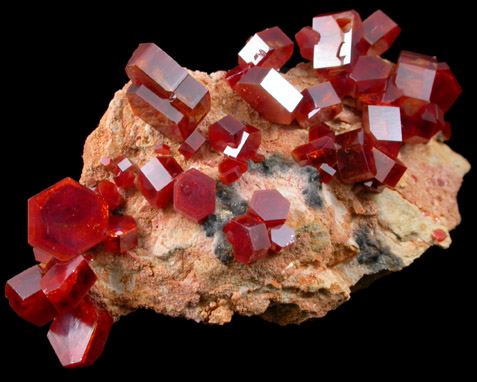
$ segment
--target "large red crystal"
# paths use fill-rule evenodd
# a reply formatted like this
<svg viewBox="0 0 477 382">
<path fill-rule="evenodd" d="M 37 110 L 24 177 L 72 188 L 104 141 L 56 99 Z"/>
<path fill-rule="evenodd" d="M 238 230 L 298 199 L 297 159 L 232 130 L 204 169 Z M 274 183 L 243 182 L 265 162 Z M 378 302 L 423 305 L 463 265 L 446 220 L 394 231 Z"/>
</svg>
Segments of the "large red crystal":
<svg viewBox="0 0 477 382">
<path fill-rule="evenodd" d="M 88 262 L 83 256 L 80 255 L 66 262 L 56 261 L 43 276 L 40 283 L 42 289 L 45 295 L 59 313 L 65 312 L 75 307 L 86 294 L 97 278 L 93 270 L 89 267 Z"/>
<path fill-rule="evenodd" d="M 351 90 L 350 95 L 357 98 L 364 94 L 375 93 L 381 94 L 385 91 L 387 83 L 392 71 L 392 66 L 388 62 L 377 56 L 359 56 L 353 69 L 348 76 L 351 83 Z"/>
<path fill-rule="evenodd" d="M 367 189 L 376 192 L 381 192 L 385 186 L 395 187 L 406 170 L 406 166 L 399 160 L 388 155 L 376 148 L 372 148 L 372 152 L 376 168 L 376 174 L 374 178 L 365 182 L 364 184 Z"/>
<path fill-rule="evenodd" d="M 239 262 L 245 264 L 249 264 L 265 257 L 271 245 L 266 225 L 258 219 L 249 215 L 242 215 L 232 219 L 224 226 L 223 231 L 226 235 L 227 241 L 232 245 L 234 252 L 234 258 Z"/>
<path fill-rule="evenodd" d="M 397 157 L 403 140 L 400 110 L 398 107 L 386 106 L 366 105 L 363 110 L 362 119 L 363 128 L 366 134 L 371 134 L 374 140 L 373 144 L 382 151 L 387 153 L 393 157 Z"/>
<path fill-rule="evenodd" d="M 95 362 L 101 354 L 103 350 L 111 329 L 113 322 L 112 316 L 98 304 L 92 300 L 89 296 L 85 296 L 77 306 L 73 309 L 57 316 L 52 323 L 48 332 L 47 337 L 62 365 L 67 368 L 84 367 L 88 366 Z"/>
<path fill-rule="evenodd" d="M 235 86 L 236 92 L 253 108 L 264 118 L 270 122 L 288 125 L 294 120 L 297 107 L 303 97 L 289 82 L 274 69 L 262 67 L 253 67 L 245 74 Z"/>
<path fill-rule="evenodd" d="M 105 234 L 109 213 L 108 205 L 101 196 L 70 178 L 66 178 L 28 200 L 28 241 L 30 245 L 41 249 L 61 260 L 66 261 L 77 255 L 82 253 L 105 239 Z"/>
<path fill-rule="evenodd" d="M 239 59 L 239 65 L 242 67 L 246 67 L 249 65 L 273 68 L 278 70 L 289 60 L 293 53 L 294 47 L 293 41 L 278 27 L 272 27 L 257 33 L 248 40 L 246 44 L 241 50 L 238 55 Z"/>
<path fill-rule="evenodd" d="M 448 64 L 443 62 L 437 64 L 437 69 L 432 90 L 430 101 L 438 105 L 443 112 L 446 113 L 458 98 L 462 91 L 462 89 L 457 81 Z"/>
<path fill-rule="evenodd" d="M 193 167 L 177 176 L 174 186 L 174 192 L 173 201 L 174 209 L 185 216 L 198 223 L 202 222 L 205 218 L 215 212 L 216 184 L 213 179 Z"/>
<path fill-rule="evenodd" d="M 284 224 L 288 214 L 290 206 L 290 202 L 278 191 L 275 189 L 271 189 L 267 190 L 261 190 L 255 191 L 252 197 L 247 213 L 264 222 L 268 229 L 270 228 Z"/>
<path fill-rule="evenodd" d="M 363 21 L 363 29 L 364 51 L 369 55 L 380 55 L 387 51 L 397 38 L 401 31 L 400 27 L 388 16 L 380 10 L 378 10 Z"/>
<path fill-rule="evenodd" d="M 163 208 L 171 199 L 172 201 L 175 177 L 183 171 L 179 164 L 171 157 L 158 157 L 152 159 L 145 165 L 141 169 L 137 180 L 136 187 L 154 208 Z"/>
<path fill-rule="evenodd" d="M 133 217 L 125 215 L 121 216 L 111 215 L 109 219 L 107 235 L 104 245 L 106 250 L 113 253 L 123 253 L 136 247 L 138 242 L 138 235 L 136 222 Z"/>
<path fill-rule="evenodd" d="M 340 97 L 337 94 L 330 82 L 324 82 L 305 89 L 302 93 L 303 98 L 298 107 L 296 115 L 296 120 L 302 128 L 308 128 L 321 122 L 331 120 L 342 111 L 343 107 Z"/>
<path fill-rule="evenodd" d="M 227 146 L 234 148 L 238 147 L 241 141 L 242 135 L 245 130 L 245 125 L 238 121 L 234 117 L 227 115 L 216 122 L 210 125 L 208 129 L 209 141 L 212 147 L 219 152 L 223 152 Z"/>
<path fill-rule="evenodd" d="M 41 267 L 35 265 L 15 276 L 7 281 L 5 289 L 5 295 L 8 300 L 11 307 L 21 318 L 38 326 L 42 326 L 51 321 L 58 313 L 51 303 L 46 297 L 41 288 L 40 283 L 42 275 Z"/>
<path fill-rule="evenodd" d="M 211 106 L 210 94 L 207 88 L 193 77 L 188 74 L 175 91 L 171 101 L 172 106 L 192 119 L 198 125 L 209 111 Z"/>
</svg>

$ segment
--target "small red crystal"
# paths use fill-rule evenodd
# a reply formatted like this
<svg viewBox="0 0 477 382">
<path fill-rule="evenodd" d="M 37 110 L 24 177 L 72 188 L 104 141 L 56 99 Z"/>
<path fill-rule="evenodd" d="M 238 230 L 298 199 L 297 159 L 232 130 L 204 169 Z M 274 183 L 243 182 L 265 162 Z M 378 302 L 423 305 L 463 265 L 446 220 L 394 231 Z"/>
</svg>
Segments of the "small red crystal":
<svg viewBox="0 0 477 382">
<path fill-rule="evenodd" d="M 278 26 L 266 29 L 257 33 L 248 40 L 246 44 L 241 50 L 238 55 L 240 66 L 245 67 L 249 65 L 273 68 L 279 70 L 289 59 L 293 55 L 294 44 Z"/>
<path fill-rule="evenodd" d="M 85 251 L 104 240 L 109 212 L 108 206 L 104 199 L 93 191 L 70 178 L 66 178 L 28 200 L 28 241 L 30 245 L 41 249 L 61 260 L 65 261 Z"/>
<path fill-rule="evenodd" d="M 171 157 L 158 157 L 152 159 L 145 165 L 141 169 L 137 180 L 136 187 L 154 208 L 162 208 L 173 198 L 173 187 L 176 176 L 183 171 L 179 164 Z"/>
<path fill-rule="evenodd" d="M 34 257 L 37 262 L 44 264 L 46 264 L 51 260 L 52 256 L 46 252 L 38 248 L 33 248 Z"/>
<path fill-rule="evenodd" d="M 445 123 L 444 118 L 444 114 L 437 104 L 430 103 L 423 109 L 421 113 L 411 118 L 407 116 L 403 116 L 403 139 L 405 142 L 413 144 L 426 143 L 436 134 L 444 128 Z"/>
<path fill-rule="evenodd" d="M 52 323 L 48 332 L 47 337 L 62 365 L 67 368 L 84 367 L 88 366 L 98 359 L 102 352 L 114 320 L 108 312 L 92 300 L 89 296 L 85 296 L 77 306 L 73 309 L 57 316 Z"/>
<path fill-rule="evenodd" d="M 363 21 L 363 36 L 365 51 L 368 55 L 380 55 L 387 51 L 397 38 L 401 31 L 400 27 L 390 18 L 385 13 L 380 10 L 378 10 Z"/>
<path fill-rule="evenodd" d="M 248 170 L 248 166 L 246 162 L 229 157 L 227 157 L 218 165 L 219 175 L 219 180 L 225 185 L 230 185 L 236 181 Z"/>
<path fill-rule="evenodd" d="M 110 210 L 115 210 L 123 203 L 123 199 L 119 193 L 117 186 L 113 183 L 107 180 L 102 180 L 95 189 L 95 192 L 102 196 L 108 205 Z"/>
<path fill-rule="evenodd" d="M 381 94 L 385 91 L 387 83 L 392 71 L 392 65 L 381 58 L 377 56 L 360 56 L 357 60 L 353 70 L 350 72 L 349 77 L 352 89 L 350 93 L 351 97 L 358 98 L 364 94 L 375 93 Z"/>
<path fill-rule="evenodd" d="M 320 34 L 308 26 L 304 26 L 295 36 L 295 38 L 299 47 L 300 53 L 303 58 L 310 61 L 313 61 L 314 48 L 318 43 L 320 39 Z"/>
<path fill-rule="evenodd" d="M 175 91 L 171 101 L 172 106 L 181 112 L 194 120 L 196 124 L 199 124 L 211 108 L 210 94 L 207 88 L 193 77 L 188 74 Z"/>
<path fill-rule="evenodd" d="M 202 221 L 208 216 L 215 212 L 216 183 L 213 179 L 194 168 L 192 168 L 177 176 L 174 186 L 173 204 L 176 211 L 198 223 Z"/>
<path fill-rule="evenodd" d="M 432 233 L 432 238 L 437 241 L 440 242 L 444 241 L 447 237 L 447 235 L 445 231 L 441 229 L 435 229 Z"/>
<path fill-rule="evenodd" d="M 225 80 L 228 82 L 231 88 L 235 88 L 236 83 L 237 83 L 248 70 L 253 67 L 253 64 L 247 64 L 249 65 L 245 66 L 238 65 L 227 72 L 225 76 Z"/>
<path fill-rule="evenodd" d="M 368 134 L 367 135 L 362 128 L 349 131 L 336 136 L 337 156 L 337 167 L 342 181 L 347 184 L 354 184 L 354 183 L 371 179 L 376 175 L 376 169 L 373 156 L 371 151 L 372 147 L 372 141 Z"/>
<path fill-rule="evenodd" d="M 334 133 L 326 123 L 319 123 L 312 126 L 308 129 L 309 135 L 309 142 L 320 138 L 329 135 L 330 133 L 334 135 Z"/>
<path fill-rule="evenodd" d="M 135 168 L 131 161 L 127 158 L 123 156 L 120 156 L 109 162 L 108 166 L 106 167 L 110 169 L 114 176 L 113 179 L 117 187 L 122 189 L 126 189 L 134 186 L 135 178 Z"/>
<path fill-rule="evenodd" d="M 261 131 L 258 129 L 250 125 L 245 125 L 245 130 L 242 134 L 241 139 L 239 145 L 235 148 L 228 146 L 223 150 L 224 154 L 232 158 L 243 161 L 252 160 L 255 162 L 259 162 L 264 160 L 263 156 L 257 153 L 258 148 L 260 147 L 261 141 Z"/>
<path fill-rule="evenodd" d="M 395 187 L 406 170 L 406 166 L 399 160 L 388 155 L 374 147 L 372 151 L 373 156 L 376 169 L 376 174 L 372 180 L 365 182 L 365 186 L 370 190 L 379 192 L 383 190 L 384 186 Z"/>
<path fill-rule="evenodd" d="M 135 220 L 130 216 L 120 216 L 113 215 L 109 216 L 108 229 L 106 233 L 107 236 L 104 245 L 106 250 L 113 253 L 123 253 L 136 247 L 138 242 L 138 234 Z"/>
<path fill-rule="evenodd" d="M 240 79 L 235 86 L 235 91 L 253 108 L 264 118 L 270 122 L 288 125 L 294 120 L 297 107 L 303 97 L 287 80 L 274 69 L 262 67 L 253 67 Z"/>
<path fill-rule="evenodd" d="M 210 125 L 208 129 L 209 141 L 212 147 L 219 152 L 223 152 L 227 146 L 234 148 L 238 147 L 241 141 L 242 135 L 245 130 L 245 125 L 238 121 L 230 115 L 227 115 L 218 121 Z"/>
<path fill-rule="evenodd" d="M 291 247 L 296 241 L 296 236 L 295 232 L 296 231 L 284 224 L 270 229 L 270 237 L 271 247 L 270 249 L 274 252 L 278 253 L 283 249 Z"/>
<path fill-rule="evenodd" d="M 296 163 L 301 167 L 309 165 L 318 166 L 322 163 L 326 163 L 330 166 L 334 166 L 337 160 L 334 133 L 329 133 L 329 134 L 303 145 L 294 148 L 291 154 Z"/>
<path fill-rule="evenodd" d="M 86 294 L 97 278 L 93 270 L 89 267 L 88 262 L 83 256 L 79 255 L 74 258 L 65 262 L 58 261 L 53 264 L 43 276 L 41 280 L 40 285 L 45 295 L 59 313 L 65 312 L 75 307 Z"/>
<path fill-rule="evenodd" d="M 171 152 L 171 150 L 170 146 L 161 143 L 154 147 L 154 152 L 160 155 L 169 156 Z"/>
<path fill-rule="evenodd" d="M 42 276 L 42 272 L 39 266 L 35 265 L 20 273 L 7 281 L 5 289 L 5 295 L 8 300 L 11 307 L 21 318 L 38 326 L 42 326 L 51 321 L 58 313 L 41 289 L 40 282 Z"/>
<path fill-rule="evenodd" d="M 303 98 L 298 107 L 296 115 L 296 119 L 302 128 L 308 128 L 321 122 L 331 120 L 342 111 L 343 107 L 340 97 L 338 96 L 330 82 L 324 82 L 305 89 L 302 93 Z"/>
<path fill-rule="evenodd" d="M 290 207 L 290 203 L 280 192 L 275 189 L 271 189 L 267 190 L 259 190 L 254 192 L 248 210 L 248 214 L 255 217 L 261 221 L 263 221 L 268 228 L 276 227 L 283 224 L 287 217 Z"/>
<path fill-rule="evenodd" d="M 186 70 L 182 67 L 158 46 L 152 43 L 139 44 L 138 48 L 134 51 L 126 66 L 126 73 L 133 83 L 138 86 L 144 85 L 162 98 L 168 98 L 186 78 L 188 74 Z"/>
<path fill-rule="evenodd" d="M 446 113 L 458 98 L 462 91 L 462 89 L 456 79 L 447 63 L 438 63 L 430 100 L 433 103 L 437 104 L 441 108 L 444 113 Z"/>
<path fill-rule="evenodd" d="M 334 176 L 337 172 L 337 171 L 334 167 L 330 166 L 326 163 L 322 163 L 318 168 L 319 175 L 321 183 L 329 184 Z"/>
<path fill-rule="evenodd" d="M 206 142 L 206 138 L 197 128 L 194 132 L 189 135 L 179 148 L 178 151 L 187 159 L 191 159 L 205 142 Z"/>
<path fill-rule="evenodd" d="M 226 235 L 226 240 L 232 245 L 234 252 L 234 256 L 237 261 L 243 264 L 249 264 L 265 257 L 271 245 L 266 225 L 261 221 L 254 217 L 249 215 L 242 215 L 231 219 L 224 227 L 223 231 Z"/>
</svg>

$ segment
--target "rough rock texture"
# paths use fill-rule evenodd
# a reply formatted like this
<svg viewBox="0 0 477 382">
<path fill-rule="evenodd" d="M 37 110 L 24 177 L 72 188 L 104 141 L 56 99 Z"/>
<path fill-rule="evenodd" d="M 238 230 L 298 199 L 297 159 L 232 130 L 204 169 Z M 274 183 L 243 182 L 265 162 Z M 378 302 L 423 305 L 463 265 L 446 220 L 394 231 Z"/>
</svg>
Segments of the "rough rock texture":
<svg viewBox="0 0 477 382">
<path fill-rule="evenodd" d="M 200 322 L 223 324 L 230 321 L 234 313 L 242 315 L 260 315 L 265 319 L 282 324 L 299 323 L 311 318 L 320 317 L 349 299 L 351 292 L 365 276 L 400 270 L 410 264 L 433 244 L 446 248 L 451 244 L 450 236 L 440 243 L 433 239 L 432 232 L 439 228 L 447 233 L 459 224 L 460 220 L 456 197 L 464 175 L 470 168 L 469 163 L 446 145 L 435 140 L 426 145 L 405 145 L 399 157 L 409 168 L 395 189 L 375 194 L 333 180 L 329 185 L 321 184 L 316 169 L 309 167 L 299 168 L 289 155 L 293 148 L 306 142 L 309 134 L 296 125 L 282 126 L 266 122 L 233 91 L 224 80 L 225 72 L 205 73 L 190 71 L 193 76 L 207 86 L 211 94 L 212 109 L 198 127 L 206 136 L 208 126 L 228 114 L 262 130 L 262 144 L 259 152 L 267 157 L 263 163 L 249 163 L 249 171 L 236 183 L 226 187 L 218 181 L 218 166 L 223 156 L 206 144 L 197 155 L 187 161 L 178 152 L 179 144 L 171 141 L 132 114 L 125 95 L 129 83 L 116 93 L 98 127 L 87 139 L 84 149 L 84 166 L 80 182 L 91 188 L 112 175 L 100 164 L 100 158 L 124 155 L 141 167 L 154 156 L 154 146 L 164 142 L 172 147 L 172 154 L 184 169 L 194 167 L 217 180 L 216 212 L 199 225 L 173 211 L 172 205 L 162 209 L 153 209 L 135 188 L 122 193 L 127 202 L 118 211 L 136 218 L 139 234 L 139 245 L 134 249 L 122 255 L 107 253 L 101 244 L 89 252 L 93 255 L 92 266 L 98 278 L 90 294 L 103 303 L 116 319 L 139 308 L 148 308 L 165 315 L 185 317 Z M 245 213 L 254 190 L 276 188 L 292 203 L 286 224 L 297 230 L 296 246 L 249 265 L 243 265 L 234 261 L 230 247 L 221 231 L 229 218 Z M 299 91 L 318 82 L 308 64 L 301 64 L 284 75 Z M 360 113 L 347 106 L 330 125 L 338 132 L 360 127 Z"/>
</svg>

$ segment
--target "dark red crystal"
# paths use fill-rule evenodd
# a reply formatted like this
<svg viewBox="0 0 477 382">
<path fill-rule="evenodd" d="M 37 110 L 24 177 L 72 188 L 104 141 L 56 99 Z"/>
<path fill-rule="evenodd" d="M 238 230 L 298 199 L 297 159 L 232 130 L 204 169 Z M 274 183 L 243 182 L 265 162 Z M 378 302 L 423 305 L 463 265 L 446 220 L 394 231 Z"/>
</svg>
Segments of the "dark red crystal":
<svg viewBox="0 0 477 382">
<path fill-rule="evenodd" d="M 248 166 L 246 162 L 229 157 L 227 157 L 218 165 L 219 175 L 219 179 L 223 185 L 230 185 L 236 181 L 248 170 Z"/>
<path fill-rule="evenodd" d="M 178 151 L 187 159 L 192 158 L 201 147 L 205 143 L 207 139 L 197 128 L 194 132 L 189 135 L 179 148 Z"/>
<path fill-rule="evenodd" d="M 154 152 L 160 155 L 167 156 L 169 156 L 171 152 L 171 148 L 167 144 L 163 144 L 161 143 L 154 147 Z"/>
<path fill-rule="evenodd" d="M 95 192 L 99 194 L 107 203 L 110 210 L 115 210 L 123 203 L 123 199 L 119 193 L 117 186 L 113 183 L 107 180 L 102 180 L 95 189 Z"/>
<path fill-rule="evenodd" d="M 303 145 L 296 147 L 291 154 L 296 163 L 301 167 L 310 165 L 317 166 L 323 163 L 327 163 L 331 168 L 335 165 L 337 160 L 334 133 L 329 133 L 329 134 Z"/>
<path fill-rule="evenodd" d="M 223 152 L 228 145 L 232 148 L 237 148 L 241 141 L 242 135 L 245 130 L 245 125 L 238 121 L 234 117 L 227 115 L 218 121 L 210 125 L 208 129 L 209 141 L 211 145 L 214 149 L 218 151 Z"/>
<path fill-rule="evenodd" d="M 264 160 L 264 157 L 257 153 L 261 143 L 261 131 L 258 129 L 250 125 L 245 125 L 245 130 L 242 134 L 241 139 L 239 145 L 235 148 L 228 146 L 223 151 L 226 156 L 242 161 L 252 160 L 255 162 L 259 162 Z"/>
<path fill-rule="evenodd" d="M 400 27 L 388 16 L 380 10 L 378 10 L 363 21 L 363 29 L 364 51 L 369 55 L 380 55 L 387 51 L 397 38 L 401 31 Z"/>
<path fill-rule="evenodd" d="M 136 247 L 138 242 L 138 234 L 136 222 L 132 217 L 127 215 L 121 216 L 112 215 L 109 217 L 108 228 L 106 234 L 107 236 L 104 245 L 106 250 L 113 253 L 123 253 Z"/>
<path fill-rule="evenodd" d="M 267 190 L 261 190 L 255 191 L 252 197 L 247 213 L 264 222 L 268 229 L 274 227 L 284 224 L 288 214 L 290 206 L 290 202 L 278 191 L 275 189 L 271 189 Z"/>
<path fill-rule="evenodd" d="M 308 26 L 304 26 L 295 36 L 295 38 L 299 47 L 300 53 L 303 58 L 310 61 L 313 61 L 314 48 L 318 43 L 320 39 L 320 34 Z"/>
<path fill-rule="evenodd" d="M 382 94 L 385 90 L 388 81 L 392 71 L 392 65 L 381 58 L 377 56 L 359 56 L 353 69 L 349 74 L 349 78 L 351 85 L 351 90 L 350 95 L 355 98 L 357 98 L 365 94 L 376 94 L 374 93 Z"/>
</svg>

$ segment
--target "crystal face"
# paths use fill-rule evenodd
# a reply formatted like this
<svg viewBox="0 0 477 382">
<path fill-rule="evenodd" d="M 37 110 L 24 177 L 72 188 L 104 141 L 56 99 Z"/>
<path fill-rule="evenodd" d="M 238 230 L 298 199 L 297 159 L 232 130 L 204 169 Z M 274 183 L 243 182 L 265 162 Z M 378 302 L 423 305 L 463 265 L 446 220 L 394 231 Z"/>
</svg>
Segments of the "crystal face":
<svg viewBox="0 0 477 382">
<path fill-rule="evenodd" d="M 363 21 L 363 37 L 366 55 L 380 55 L 387 51 L 397 38 L 401 31 L 400 27 L 388 16 L 379 9 Z"/>
<path fill-rule="evenodd" d="M 214 180 L 196 169 L 192 168 L 177 176 L 174 188 L 173 204 L 176 211 L 198 223 L 202 222 L 205 218 L 215 212 L 215 202 L 216 184 Z"/>
<path fill-rule="evenodd" d="M 179 164 L 171 157 L 159 157 L 151 159 L 146 165 L 144 165 L 141 169 L 137 180 L 136 187 L 154 208 L 161 208 L 167 205 L 173 196 L 173 189 L 176 176 L 183 171 Z"/>
<path fill-rule="evenodd" d="M 294 47 L 293 41 L 278 27 L 272 27 L 257 33 L 250 38 L 238 54 L 239 64 L 241 67 L 245 67 L 249 65 L 273 68 L 278 70 L 289 60 L 293 53 Z"/>
<path fill-rule="evenodd" d="M 42 277 L 40 285 L 45 295 L 59 313 L 68 311 L 76 306 L 86 294 L 97 279 L 96 275 L 89 266 L 87 260 L 80 255 L 66 262 L 55 262 Z"/>
<path fill-rule="evenodd" d="M 103 197 L 107 204 L 110 210 L 115 210 L 123 203 L 123 199 L 119 193 L 117 186 L 113 183 L 107 180 L 102 180 L 98 185 L 94 191 Z"/>
<path fill-rule="evenodd" d="M 228 146 L 223 151 L 226 156 L 239 160 L 243 161 L 252 160 L 255 162 L 260 162 L 265 158 L 256 152 L 260 146 L 261 142 L 261 131 L 254 127 L 249 125 L 246 125 L 240 141 L 239 145 L 235 148 Z"/>
<path fill-rule="evenodd" d="M 234 250 L 234 256 L 237 261 L 243 264 L 250 264 L 266 256 L 267 253 L 271 245 L 266 225 L 258 219 L 249 215 L 243 215 L 231 219 L 224 227 L 223 231 L 226 235 L 226 239 L 232 246 Z"/>
<path fill-rule="evenodd" d="M 47 334 L 48 339 L 62 365 L 67 368 L 85 367 L 91 365 L 101 354 L 103 350 L 111 328 L 114 321 L 111 315 L 98 304 L 93 301 L 89 296 L 85 296 L 75 308 L 59 315 L 53 321 Z"/>
<path fill-rule="evenodd" d="M 301 167 L 309 165 L 315 166 L 325 162 L 332 167 L 336 164 L 337 160 L 335 142 L 334 134 L 329 134 L 303 145 L 296 147 L 292 152 L 292 156 L 296 163 Z"/>
<path fill-rule="evenodd" d="M 121 216 L 111 215 L 109 218 L 108 229 L 106 233 L 107 236 L 104 245 L 107 251 L 114 253 L 123 253 L 136 247 L 138 243 L 138 234 L 135 220 L 130 216 Z"/>
<path fill-rule="evenodd" d="M 223 185 L 229 185 L 233 183 L 239 179 L 248 169 L 247 162 L 235 159 L 230 157 L 226 157 L 218 166 L 219 174 L 219 179 Z"/>
<path fill-rule="evenodd" d="M 235 87 L 236 92 L 253 108 L 264 118 L 270 122 L 288 125 L 294 120 L 297 107 L 303 96 L 283 77 L 275 69 L 260 67 L 253 67 L 238 81 Z"/>
<path fill-rule="evenodd" d="M 274 252 L 278 253 L 283 249 L 288 248 L 294 244 L 296 240 L 296 236 L 295 231 L 291 228 L 284 224 L 271 229 L 270 230 L 270 235 L 271 247 L 270 249 Z"/>
<path fill-rule="evenodd" d="M 209 137 L 209 141 L 212 147 L 219 152 L 223 152 L 228 145 L 232 148 L 237 148 L 241 142 L 242 135 L 245 130 L 245 126 L 241 122 L 237 121 L 234 117 L 227 115 L 209 126 L 208 131 Z"/>
<path fill-rule="evenodd" d="M 189 135 L 179 148 L 179 152 L 187 159 L 192 158 L 200 148 L 206 142 L 206 138 L 199 130 L 195 130 L 192 134 Z"/>
<path fill-rule="evenodd" d="M 356 98 L 369 93 L 382 93 L 385 91 L 387 83 L 392 71 L 392 66 L 384 60 L 377 56 L 359 56 L 353 69 L 348 76 L 351 83 L 351 90 L 350 95 Z"/>
<path fill-rule="evenodd" d="M 15 276 L 7 281 L 5 289 L 5 295 L 9 301 L 11 308 L 22 318 L 38 326 L 42 326 L 53 320 L 58 313 L 41 289 L 40 283 L 42 275 L 42 271 L 38 265 L 35 265 Z"/>
<path fill-rule="evenodd" d="M 268 229 L 283 224 L 287 217 L 290 207 L 290 203 L 281 193 L 274 189 L 268 190 L 259 190 L 254 192 L 247 213 L 264 222 Z"/>
<path fill-rule="evenodd" d="M 66 261 L 79 254 L 84 252 L 105 239 L 109 210 L 108 205 L 101 196 L 70 178 L 66 178 L 28 200 L 28 241 L 30 245 L 41 249 L 62 261 Z"/>
<path fill-rule="evenodd" d="M 314 46 L 317 45 L 320 39 L 320 34 L 308 26 L 304 26 L 295 36 L 295 38 L 299 47 L 301 56 L 306 60 L 313 61 Z"/>
</svg>

